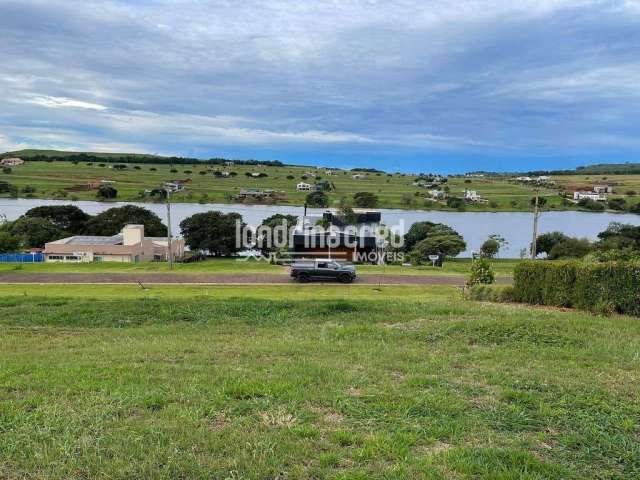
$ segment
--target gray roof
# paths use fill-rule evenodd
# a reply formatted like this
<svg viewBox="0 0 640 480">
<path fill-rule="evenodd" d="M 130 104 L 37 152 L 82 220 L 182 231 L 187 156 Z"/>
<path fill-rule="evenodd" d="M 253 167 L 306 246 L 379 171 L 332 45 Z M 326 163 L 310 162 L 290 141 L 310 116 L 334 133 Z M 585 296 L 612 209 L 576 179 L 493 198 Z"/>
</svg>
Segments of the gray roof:
<svg viewBox="0 0 640 480">
<path fill-rule="evenodd" d="M 84 235 L 70 237 L 64 241 L 59 243 L 64 243 L 70 245 L 115 245 L 122 244 L 123 238 L 121 234 L 119 234 L 112 236 L 82 236 Z"/>
</svg>

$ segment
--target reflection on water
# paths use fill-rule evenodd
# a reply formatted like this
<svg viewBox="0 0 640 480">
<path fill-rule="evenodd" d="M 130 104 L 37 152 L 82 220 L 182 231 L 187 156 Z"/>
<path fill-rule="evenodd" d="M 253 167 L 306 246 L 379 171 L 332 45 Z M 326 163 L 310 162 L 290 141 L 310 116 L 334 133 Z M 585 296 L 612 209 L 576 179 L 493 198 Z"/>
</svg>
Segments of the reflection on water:
<svg viewBox="0 0 640 480">
<path fill-rule="evenodd" d="M 382 209 L 382 222 L 390 226 L 404 226 L 405 231 L 414 223 L 420 221 L 430 221 L 448 224 L 463 235 L 469 249 L 460 256 L 469 256 L 472 250 L 477 251 L 484 240 L 491 234 L 498 234 L 504 237 L 510 244 L 500 252 L 503 258 L 517 258 L 521 249 L 528 248 L 532 234 L 532 214 L 523 212 L 458 212 L 395 210 Z M 640 225 L 640 216 L 631 214 L 598 213 L 566 211 L 568 212 L 544 212 L 540 218 L 539 229 L 540 233 L 558 230 L 575 237 L 597 238 L 597 233 L 605 229 L 611 221 Z M 247 224 L 257 226 L 266 218 L 277 213 L 299 215 L 303 215 L 303 207 L 285 206 L 210 204 L 185 204 L 177 203 L 172 205 L 172 228 L 175 234 L 179 234 L 179 222 L 191 215 L 211 210 L 240 213 Z M 129 203 L 145 207 L 159 215 L 166 222 L 166 207 L 162 204 L 146 204 L 130 202 L 107 203 L 86 201 L 72 202 L 61 200 L 19 199 L 0 199 L 0 215 L 5 215 L 8 220 L 14 220 L 31 208 L 43 205 L 62 205 L 72 203 L 88 213 L 94 215 L 111 207 L 122 206 Z M 321 213 L 323 209 L 308 209 L 313 213 Z"/>
</svg>

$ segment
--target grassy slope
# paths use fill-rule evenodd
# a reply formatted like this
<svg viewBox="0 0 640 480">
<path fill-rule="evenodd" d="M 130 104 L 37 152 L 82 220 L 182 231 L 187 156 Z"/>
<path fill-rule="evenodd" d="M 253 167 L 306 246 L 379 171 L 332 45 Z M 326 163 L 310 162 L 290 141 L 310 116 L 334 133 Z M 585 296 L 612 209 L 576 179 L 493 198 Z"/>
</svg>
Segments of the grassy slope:
<svg viewBox="0 0 640 480">
<path fill-rule="evenodd" d="M 0 272 L 33 273 L 97 273 L 101 272 L 116 273 L 137 273 L 142 274 L 169 271 L 167 263 L 153 262 L 134 264 L 104 262 L 100 263 L 69 264 L 57 263 L 25 264 L 0 264 Z M 212 259 L 201 262 L 175 265 L 173 272 L 183 274 L 234 274 L 241 273 L 280 274 L 286 273 L 286 267 L 275 265 L 260 261 L 239 261 L 235 259 Z M 383 266 L 357 265 L 358 274 L 421 275 L 469 275 L 471 264 L 471 259 L 452 259 L 445 262 L 443 268 L 434 268 L 429 266 L 413 267 L 406 267 L 394 265 Z M 519 260 L 507 259 L 497 259 L 492 261 L 492 265 L 496 274 L 502 276 L 510 276 Z"/>
<path fill-rule="evenodd" d="M 95 200 L 95 191 L 66 193 L 66 197 L 62 196 L 66 187 L 103 179 L 115 180 L 119 200 L 144 201 L 139 195 L 143 190 L 153 188 L 165 181 L 180 178 L 191 178 L 193 182 L 185 191 L 173 196 L 176 202 L 230 203 L 231 196 L 246 188 L 274 189 L 286 191 L 286 196 L 278 204 L 303 205 L 307 192 L 295 192 L 295 186 L 306 171 L 316 171 L 310 167 L 264 167 L 236 166 L 226 169 L 238 172 L 238 177 L 217 178 L 203 165 L 180 165 L 175 167 L 179 173 L 170 173 L 170 165 L 139 165 L 140 170 L 135 170 L 133 165 L 123 172 L 100 166 L 96 163 L 91 166 L 82 163 L 75 165 L 70 162 L 28 162 L 23 166 L 14 167 L 11 174 L 0 174 L 0 180 L 10 181 L 21 189 L 28 185 L 36 187 L 35 198 L 76 198 L 82 200 Z M 344 197 L 350 198 L 355 192 L 366 191 L 379 195 L 379 208 L 423 208 L 436 209 L 447 208 L 436 202 L 425 205 L 423 197 L 415 197 L 415 191 L 424 193 L 425 189 L 412 186 L 415 176 L 395 174 L 391 176 L 371 174 L 365 180 L 353 180 L 349 171 L 332 176 L 321 174 L 322 178 L 334 182 L 337 191 L 330 193 L 331 202 L 335 202 Z M 528 210 L 532 191 L 530 187 L 509 183 L 501 179 L 475 178 L 466 184 L 462 178 L 453 178 L 449 180 L 452 195 L 461 197 L 465 188 L 477 191 L 496 205 L 471 205 L 466 208 L 470 211 Z M 545 190 L 541 194 L 547 196 L 551 207 L 560 209 L 560 198 L 552 190 Z M 269 177 L 262 179 L 247 178 L 244 173 L 259 171 L 267 173 Z M 412 204 L 403 203 L 402 197 L 409 194 Z M 286 179 L 288 175 L 295 176 L 293 180 Z M 200 170 L 208 173 L 200 176 Z M 183 172 L 191 169 L 191 174 Z M 158 171 L 149 171 L 153 167 Z"/>
<path fill-rule="evenodd" d="M 0 354 L 0 477 L 95 478 L 536 478 L 637 478 L 640 473 L 640 447 L 637 422 L 640 412 L 637 352 L 640 324 L 630 318 L 605 318 L 524 307 L 470 303 L 457 298 L 455 288 L 431 287 L 408 299 L 389 287 L 380 292 L 359 286 L 359 301 L 337 298 L 321 301 L 294 296 L 289 287 L 271 287 L 266 301 L 263 291 L 235 287 L 216 290 L 216 299 L 205 288 L 183 287 L 145 292 L 128 287 L 87 290 L 69 287 L 54 294 L 50 289 L 22 294 L 19 287 L 0 287 L 0 334 L 4 341 Z M 340 295 L 341 290 L 302 286 L 311 295 Z M 130 296 L 125 303 L 113 297 L 116 292 Z"/>
</svg>

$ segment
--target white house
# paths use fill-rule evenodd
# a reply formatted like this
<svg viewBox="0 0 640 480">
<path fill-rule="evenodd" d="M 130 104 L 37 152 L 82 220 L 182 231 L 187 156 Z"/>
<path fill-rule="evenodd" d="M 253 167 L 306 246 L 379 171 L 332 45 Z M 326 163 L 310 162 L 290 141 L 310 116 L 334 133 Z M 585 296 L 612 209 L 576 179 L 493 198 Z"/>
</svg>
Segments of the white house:
<svg viewBox="0 0 640 480">
<path fill-rule="evenodd" d="M 469 190 L 465 190 L 464 193 L 464 199 L 468 201 L 479 201 L 483 198 L 475 191 Z"/>
<path fill-rule="evenodd" d="M 596 192 L 592 192 L 576 191 L 573 196 L 574 200 L 588 199 L 596 201 L 606 201 L 607 199 L 606 194 Z"/>
<path fill-rule="evenodd" d="M 534 180 L 531 177 L 527 176 L 519 176 L 521 177 L 516 177 L 516 181 L 525 182 L 530 182 Z"/>
<path fill-rule="evenodd" d="M 596 185 L 593 187 L 593 191 L 597 193 L 613 193 L 613 187 L 608 185 Z"/>
<path fill-rule="evenodd" d="M 0 166 L 4 167 L 8 167 L 17 166 L 24 164 L 26 162 L 22 159 L 17 157 L 13 157 L 9 158 L 5 158 L 1 160 L 0 161 Z"/>
<path fill-rule="evenodd" d="M 445 192 L 444 192 L 440 190 L 434 190 L 436 189 L 428 191 L 428 193 L 432 199 L 439 200 L 444 199 L 446 196 Z"/>
<path fill-rule="evenodd" d="M 550 181 L 550 177 L 548 176 L 538 176 L 536 179 L 537 182 L 540 183 L 545 183 Z"/>
<path fill-rule="evenodd" d="M 352 177 L 354 179 L 366 179 L 367 177 L 367 175 L 365 174 L 353 174 Z"/>
<path fill-rule="evenodd" d="M 296 190 L 299 191 L 310 191 L 312 188 L 313 187 L 309 184 L 304 182 L 301 182 L 296 185 Z"/>
</svg>

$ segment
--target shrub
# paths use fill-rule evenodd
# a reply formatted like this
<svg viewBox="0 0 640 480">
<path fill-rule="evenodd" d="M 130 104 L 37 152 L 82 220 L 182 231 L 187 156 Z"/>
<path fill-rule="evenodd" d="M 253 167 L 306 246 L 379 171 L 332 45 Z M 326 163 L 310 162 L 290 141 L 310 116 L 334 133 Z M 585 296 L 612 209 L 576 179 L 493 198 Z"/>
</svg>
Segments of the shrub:
<svg viewBox="0 0 640 480">
<path fill-rule="evenodd" d="M 627 205 L 626 200 L 623 198 L 611 198 L 613 199 L 609 199 L 608 204 L 609 208 L 613 210 L 617 210 L 622 211 L 626 209 Z"/>
<path fill-rule="evenodd" d="M 465 203 L 463 199 L 458 197 L 449 197 L 446 202 L 447 207 L 461 211 L 465 209 Z"/>
<path fill-rule="evenodd" d="M 358 192 L 353 195 L 354 203 L 357 207 L 366 208 L 372 208 L 377 206 L 378 202 L 378 198 L 375 194 L 368 192 Z"/>
<path fill-rule="evenodd" d="M 484 258 L 482 258 L 473 262 L 471 266 L 471 271 L 470 276 L 466 285 L 489 284 L 493 284 L 495 281 L 495 275 L 491 266 L 488 260 Z"/>
<path fill-rule="evenodd" d="M 591 199 L 586 198 L 582 198 L 578 203 L 579 206 L 588 210 L 595 211 L 604 211 L 606 206 L 602 203 Z"/>
<path fill-rule="evenodd" d="M 468 291 L 467 298 L 471 300 L 504 303 L 513 302 L 514 298 L 514 288 L 511 286 L 501 286 L 481 284 L 471 285 Z"/>
<path fill-rule="evenodd" d="M 327 196 L 324 192 L 312 192 L 306 196 L 306 202 L 309 207 L 317 207 L 321 208 L 329 206 L 329 200 Z"/>
<path fill-rule="evenodd" d="M 9 167 L 3 167 L 2 170 L 3 173 L 6 174 L 10 174 L 12 173 L 12 169 Z"/>
<path fill-rule="evenodd" d="M 615 262 L 588 264 L 576 262 L 566 262 L 556 263 L 533 261 L 519 263 L 514 272 L 514 300 L 526 303 L 578 308 L 606 313 L 617 312 L 640 316 L 640 262 Z"/>
<path fill-rule="evenodd" d="M 103 185 L 101 186 L 100 186 L 97 192 L 96 196 L 101 199 L 112 199 L 117 197 L 117 189 L 109 185 Z"/>
</svg>

